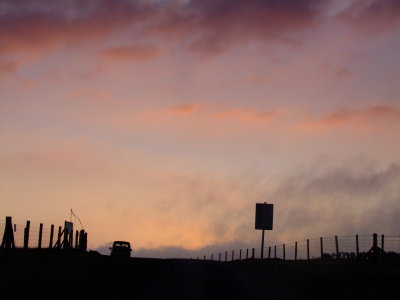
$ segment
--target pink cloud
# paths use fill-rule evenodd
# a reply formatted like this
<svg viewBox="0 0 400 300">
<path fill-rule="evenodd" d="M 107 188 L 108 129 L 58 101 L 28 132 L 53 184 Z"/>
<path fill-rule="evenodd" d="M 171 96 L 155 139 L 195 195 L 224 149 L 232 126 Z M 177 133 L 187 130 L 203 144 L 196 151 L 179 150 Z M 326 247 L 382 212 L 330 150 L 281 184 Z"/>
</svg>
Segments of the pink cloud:
<svg viewBox="0 0 400 300">
<path fill-rule="evenodd" d="M 111 48 L 104 50 L 100 52 L 101 57 L 109 60 L 118 61 L 144 61 L 154 59 L 161 55 L 162 51 L 156 47 L 152 46 L 136 46 L 132 45 L 130 46 L 123 46 Z"/>
</svg>

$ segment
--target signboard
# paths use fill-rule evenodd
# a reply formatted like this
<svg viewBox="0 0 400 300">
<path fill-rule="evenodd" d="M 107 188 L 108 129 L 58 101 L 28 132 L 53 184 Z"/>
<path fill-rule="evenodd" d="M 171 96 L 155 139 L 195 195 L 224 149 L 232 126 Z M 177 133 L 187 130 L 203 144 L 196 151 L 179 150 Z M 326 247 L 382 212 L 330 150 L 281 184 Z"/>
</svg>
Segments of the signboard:
<svg viewBox="0 0 400 300">
<path fill-rule="evenodd" d="M 71 222 L 65 221 L 65 227 L 64 227 L 67 234 L 72 234 L 73 230 L 73 223 Z"/>
<path fill-rule="evenodd" d="M 261 203 L 256 203 L 256 208 L 255 225 L 255 229 L 262 230 L 272 230 L 273 228 L 273 204 Z"/>
</svg>

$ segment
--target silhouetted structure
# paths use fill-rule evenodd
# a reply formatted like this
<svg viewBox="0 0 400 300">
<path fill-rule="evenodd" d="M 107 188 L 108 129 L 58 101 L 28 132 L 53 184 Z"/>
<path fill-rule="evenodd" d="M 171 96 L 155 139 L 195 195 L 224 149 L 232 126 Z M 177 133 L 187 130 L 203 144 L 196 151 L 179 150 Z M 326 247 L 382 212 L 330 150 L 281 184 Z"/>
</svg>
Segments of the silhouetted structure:
<svg viewBox="0 0 400 300">
<path fill-rule="evenodd" d="M 13 231 L 12 224 L 12 217 L 8 216 L 6 218 L 5 230 L 4 231 L 3 238 L 1 246 L 2 249 L 7 249 L 5 250 L 13 249 L 15 248 L 15 244 Z"/>
</svg>

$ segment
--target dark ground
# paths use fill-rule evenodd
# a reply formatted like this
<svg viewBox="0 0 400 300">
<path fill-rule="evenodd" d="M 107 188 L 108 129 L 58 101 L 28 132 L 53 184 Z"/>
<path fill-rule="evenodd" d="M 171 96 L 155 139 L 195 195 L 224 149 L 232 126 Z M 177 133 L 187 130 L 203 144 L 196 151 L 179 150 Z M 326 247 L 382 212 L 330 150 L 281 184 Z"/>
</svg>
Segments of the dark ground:
<svg viewBox="0 0 400 300">
<path fill-rule="evenodd" d="M 19 251 L 12 254 L 0 254 L 0 299 L 19 299 L 23 298 L 54 299 L 169 299 L 353 299 L 400 299 L 400 262 L 373 262 L 349 260 L 318 260 L 308 261 L 252 260 L 223 263 L 209 261 L 135 258 L 117 259 L 113 257 L 90 254 L 73 253 L 69 254 L 32 250 L 27 252 Z"/>
</svg>

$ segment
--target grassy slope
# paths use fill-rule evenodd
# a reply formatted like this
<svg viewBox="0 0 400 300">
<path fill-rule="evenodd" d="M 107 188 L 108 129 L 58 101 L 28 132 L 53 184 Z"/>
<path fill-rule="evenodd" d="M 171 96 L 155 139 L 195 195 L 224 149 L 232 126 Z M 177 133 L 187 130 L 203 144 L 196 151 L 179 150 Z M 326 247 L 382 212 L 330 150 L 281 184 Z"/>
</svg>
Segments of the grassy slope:
<svg viewBox="0 0 400 300">
<path fill-rule="evenodd" d="M 345 260 L 308 261 L 239 261 L 224 263 L 190 260 L 126 259 L 116 259 L 106 256 L 76 254 L 68 255 L 57 253 L 39 253 L 32 251 L 27 253 L 21 252 L 11 255 L 0 255 L 0 266 L 1 276 L 0 280 L 1 296 L 27 297 L 38 296 L 42 298 L 69 298 L 74 297 L 92 299 L 209 299 L 213 298 L 230 299 L 341 299 L 375 297 L 382 299 L 400 299 L 399 285 L 400 281 L 400 263 L 375 263 Z"/>
</svg>

